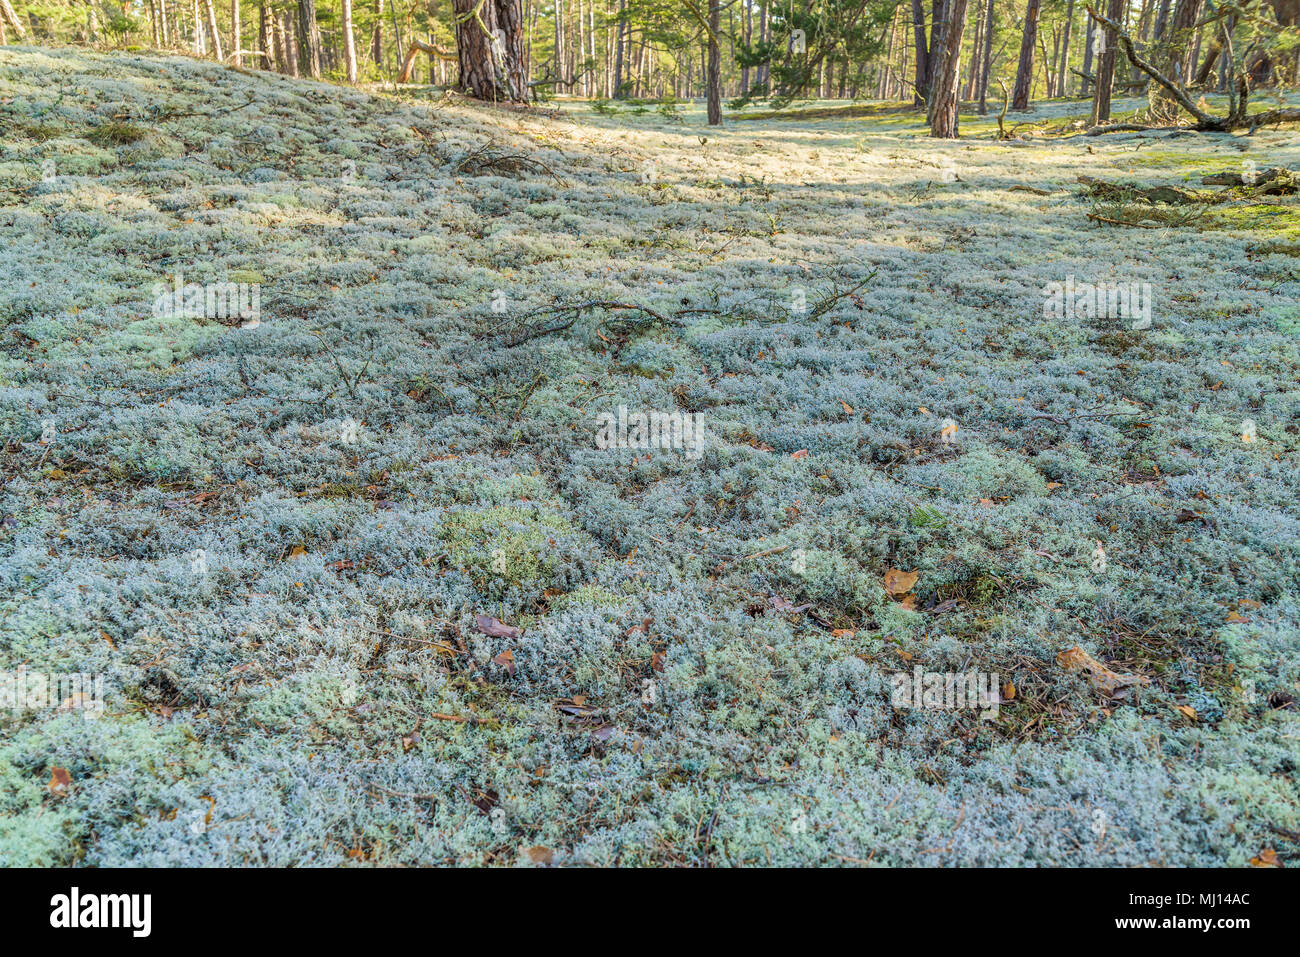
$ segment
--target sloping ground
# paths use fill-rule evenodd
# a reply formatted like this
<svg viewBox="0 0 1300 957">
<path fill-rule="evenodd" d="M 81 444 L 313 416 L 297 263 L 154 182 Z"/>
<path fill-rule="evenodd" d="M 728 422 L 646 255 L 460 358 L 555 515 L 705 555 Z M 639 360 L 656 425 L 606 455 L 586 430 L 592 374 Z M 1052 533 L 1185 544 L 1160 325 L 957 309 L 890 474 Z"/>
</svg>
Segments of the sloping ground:
<svg viewBox="0 0 1300 957">
<path fill-rule="evenodd" d="M 104 674 L 108 704 L 98 722 L 48 709 L 0 716 L 0 860 L 10 863 L 161 864 L 505 863 L 551 854 L 557 864 L 1245 864 L 1265 847 L 1296 854 L 1300 679 L 1297 226 L 1295 200 L 1232 204 L 1181 228 L 1119 228 L 1088 221 L 1075 175 L 1166 183 L 1256 164 L 1300 167 L 1295 135 L 1080 138 L 1052 144 L 932 143 L 906 118 L 751 124 L 704 133 L 698 115 L 602 117 L 574 108 L 556 120 L 464 105 L 396 100 L 188 60 L 0 49 L 0 467 L 0 667 Z M 996 672 L 1005 702 L 991 721 L 977 709 L 909 709 L 891 704 L 893 674 Z M 598 448 L 598 415 L 640 411 L 701 413 L 708 434 L 702 452 Z M 1044 317 L 1044 286 L 1075 282 L 1152 284 L 1152 328 L 1121 319 Z M 167 290 L 181 283 L 243 283 L 260 294 L 260 323 L 177 309 Z M 1112 701 L 1056 657 L 1073 646 L 1150 683 Z M 547 334 L 535 310 L 584 299 L 644 303 L 662 316 L 597 308 Z M 911 595 L 886 593 L 889 569 L 917 573 Z M 523 630 L 484 635 L 477 614 Z"/>
</svg>

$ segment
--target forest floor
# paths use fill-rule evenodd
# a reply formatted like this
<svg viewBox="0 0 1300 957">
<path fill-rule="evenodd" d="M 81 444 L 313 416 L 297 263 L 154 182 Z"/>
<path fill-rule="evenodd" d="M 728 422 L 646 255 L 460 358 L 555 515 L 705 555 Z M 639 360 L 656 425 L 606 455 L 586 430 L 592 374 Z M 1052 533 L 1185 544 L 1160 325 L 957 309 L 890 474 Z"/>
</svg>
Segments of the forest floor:
<svg viewBox="0 0 1300 957">
<path fill-rule="evenodd" d="M 1044 137 L 1086 117 L 1087 103 L 1053 103 L 1007 120 L 1035 136 L 996 143 L 994 118 L 963 117 L 963 140 L 930 141 L 914 113 L 752 119 L 706 130 L 700 113 L 571 103 L 532 116 L 415 93 L 400 99 L 177 58 L 4 48 L 0 62 L 0 670 L 103 675 L 103 713 L 52 707 L 0 711 L 0 862 L 42 864 L 597 864 L 1244 865 L 1300 855 L 1300 514 L 1300 206 L 1296 199 L 1200 185 L 1202 175 L 1300 165 L 1297 132 Z M 600 448 L 600 415 L 696 414 L 704 432 L 687 448 Z M 948 708 L 893 700 L 896 680 L 921 674 L 992 677 L 1000 703 Z M 1054 282 L 1142 288 L 1151 316 L 1044 309 Z M 1206 191 L 1206 202 L 1173 208 L 1085 196 L 1076 176 Z M 258 295 L 256 315 L 219 315 L 226 282 Z M 196 304 L 171 290 L 192 284 L 217 298 Z M 588 301 L 607 303 L 566 315 L 538 311 Z"/>
</svg>

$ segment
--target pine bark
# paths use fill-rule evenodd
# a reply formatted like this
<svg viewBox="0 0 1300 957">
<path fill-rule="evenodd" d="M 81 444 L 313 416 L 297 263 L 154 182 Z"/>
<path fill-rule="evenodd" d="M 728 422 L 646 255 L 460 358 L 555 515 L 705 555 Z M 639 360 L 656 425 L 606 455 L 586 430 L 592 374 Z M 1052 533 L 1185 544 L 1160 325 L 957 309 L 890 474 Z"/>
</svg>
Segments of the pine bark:
<svg viewBox="0 0 1300 957">
<path fill-rule="evenodd" d="M 1104 47 L 1099 54 L 1093 103 L 1090 124 L 1094 126 L 1108 121 L 1110 116 L 1111 98 L 1118 44 L 1116 37 L 1109 30 L 1104 30 L 1096 35 L 1104 38 Z M 1108 0 L 1107 17 L 1116 23 L 1122 12 L 1125 0 Z"/>
<path fill-rule="evenodd" d="M 457 17 L 456 32 L 458 62 L 461 88 L 470 95 L 483 100 L 523 103 L 527 101 L 528 91 L 524 22 L 521 0 L 454 0 L 453 8 Z"/>
<path fill-rule="evenodd" d="M 710 0 L 709 15 L 709 29 L 707 75 L 707 121 L 710 126 L 720 125 L 722 113 L 721 104 L 721 77 L 720 50 L 718 36 L 721 26 L 720 17 L 721 13 L 720 0 Z"/>
<path fill-rule="evenodd" d="M 942 39 L 936 56 L 932 61 L 930 109 L 931 136 L 937 138 L 958 138 L 958 78 L 960 74 L 960 61 L 961 43 L 967 15 L 967 0 L 949 0 L 946 11 L 946 22 L 941 35 Z"/>
<path fill-rule="evenodd" d="M 212 47 L 217 61 L 224 60 L 213 0 L 203 0 L 203 6 L 209 33 L 212 41 Z"/>
<path fill-rule="evenodd" d="M 315 0 L 297 0 L 297 23 L 298 69 L 300 74 L 317 80 L 321 79 L 321 37 L 317 20 Z"/>
<path fill-rule="evenodd" d="M 342 23 L 344 34 L 344 51 L 347 82 L 354 85 L 358 78 L 358 68 L 353 26 L 353 15 L 352 0 L 342 0 Z"/>
<path fill-rule="evenodd" d="M 1034 48 L 1037 38 L 1038 23 L 1042 0 L 1028 0 L 1017 74 L 1013 92 L 1011 108 L 1018 111 L 1028 110 L 1033 78 L 1033 70 Z"/>
</svg>

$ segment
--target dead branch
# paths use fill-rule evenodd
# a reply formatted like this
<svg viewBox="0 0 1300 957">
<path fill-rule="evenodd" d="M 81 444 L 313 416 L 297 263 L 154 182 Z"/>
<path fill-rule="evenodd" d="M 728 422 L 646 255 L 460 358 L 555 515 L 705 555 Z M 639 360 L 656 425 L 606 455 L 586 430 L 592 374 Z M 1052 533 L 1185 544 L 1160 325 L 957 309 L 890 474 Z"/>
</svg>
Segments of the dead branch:
<svg viewBox="0 0 1300 957">
<path fill-rule="evenodd" d="M 1230 89 L 1235 85 L 1237 89 L 1238 101 L 1231 104 L 1228 117 L 1217 117 L 1203 111 L 1194 103 L 1181 86 L 1162 74 L 1136 52 L 1132 38 L 1118 24 L 1087 6 L 1089 17 L 1104 26 L 1116 36 L 1130 63 L 1164 88 L 1180 107 L 1197 120 L 1195 129 L 1205 132 L 1226 132 L 1241 128 L 1248 128 L 1252 131 L 1260 126 L 1286 122 L 1300 122 L 1300 109 L 1290 108 L 1270 110 L 1250 116 L 1245 115 L 1246 101 L 1249 90 L 1249 78 L 1244 70 L 1236 75 L 1234 84 L 1229 84 Z"/>
<path fill-rule="evenodd" d="M 436 57 L 447 62 L 457 62 L 457 56 L 449 54 L 430 44 L 416 37 L 412 37 L 410 41 L 411 45 L 407 51 L 396 83 L 403 84 L 409 82 L 417 54 L 423 52 L 432 57 Z"/>
</svg>

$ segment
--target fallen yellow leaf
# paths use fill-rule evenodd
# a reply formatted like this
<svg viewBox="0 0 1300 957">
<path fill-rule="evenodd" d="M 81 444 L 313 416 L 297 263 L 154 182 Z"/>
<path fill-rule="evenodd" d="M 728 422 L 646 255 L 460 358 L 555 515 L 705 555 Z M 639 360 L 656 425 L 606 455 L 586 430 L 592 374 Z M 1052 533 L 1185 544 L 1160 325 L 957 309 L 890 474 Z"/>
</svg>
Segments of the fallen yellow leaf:
<svg viewBox="0 0 1300 957">
<path fill-rule="evenodd" d="M 908 572 L 890 567 L 886 572 L 884 578 L 885 589 L 893 596 L 899 596 L 911 591 L 919 577 L 919 572 Z"/>
</svg>

